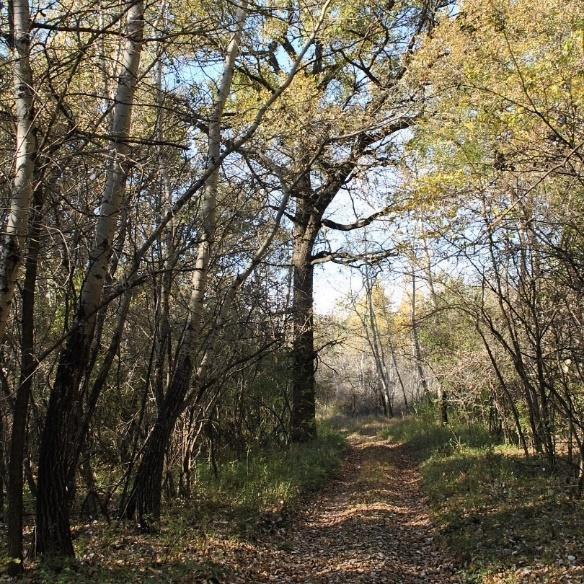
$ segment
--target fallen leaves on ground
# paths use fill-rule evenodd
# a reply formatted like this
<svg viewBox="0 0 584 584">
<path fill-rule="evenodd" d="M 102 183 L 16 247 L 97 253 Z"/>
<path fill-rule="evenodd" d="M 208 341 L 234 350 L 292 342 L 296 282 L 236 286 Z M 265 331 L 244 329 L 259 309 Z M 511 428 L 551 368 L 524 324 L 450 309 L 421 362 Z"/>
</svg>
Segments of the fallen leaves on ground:
<svg viewBox="0 0 584 584">
<path fill-rule="evenodd" d="M 278 509 L 264 515 L 247 538 L 236 537 L 222 516 L 210 535 L 201 532 L 200 527 L 185 514 L 182 522 L 169 523 L 157 536 L 138 533 L 129 526 L 94 524 L 79 527 L 77 546 L 80 563 L 60 573 L 59 582 L 70 583 L 164 582 L 245 584 L 250 583 L 312 583 L 424 584 L 458 582 L 455 562 L 437 542 L 435 529 L 430 521 L 425 500 L 420 491 L 420 476 L 415 463 L 403 446 L 374 435 L 366 435 L 367 430 L 363 428 L 348 437 L 349 447 L 345 461 L 337 476 L 320 492 L 307 494 L 293 511 Z M 29 572 L 28 581 L 47 582 L 49 577 L 38 570 Z"/>
</svg>

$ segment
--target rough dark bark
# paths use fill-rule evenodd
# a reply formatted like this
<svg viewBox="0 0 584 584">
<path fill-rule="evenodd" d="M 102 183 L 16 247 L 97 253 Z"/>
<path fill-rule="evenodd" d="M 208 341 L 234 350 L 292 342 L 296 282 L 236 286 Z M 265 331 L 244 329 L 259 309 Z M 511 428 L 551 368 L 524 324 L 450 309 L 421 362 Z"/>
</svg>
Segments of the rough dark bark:
<svg viewBox="0 0 584 584">
<path fill-rule="evenodd" d="M 21 370 L 19 383 L 16 394 L 13 413 L 8 476 L 7 546 L 8 556 L 11 560 L 7 570 L 12 577 L 23 571 L 23 465 L 26 446 L 26 428 L 33 377 L 36 364 L 34 356 L 34 314 L 36 283 L 40 243 L 42 195 L 38 188 L 34 195 L 34 199 L 28 243 L 28 250 L 25 268 L 25 277 L 22 290 L 21 335 Z"/>
<path fill-rule="evenodd" d="M 55 380 L 50 396 L 39 452 L 36 539 L 36 553 L 50 561 L 74 555 L 69 522 L 69 508 L 74 495 L 76 470 L 82 446 L 83 420 L 81 384 L 85 373 L 95 332 L 96 316 L 101 300 L 110 262 L 120 209 L 125 192 L 129 147 L 126 141 L 130 131 L 133 98 L 138 76 L 144 26 L 144 3 L 140 0 L 128 0 L 127 35 L 122 55 L 113 115 L 109 153 L 110 157 L 105 184 L 95 228 L 95 238 L 82 288 L 72 331 L 59 356 Z"/>
<path fill-rule="evenodd" d="M 79 400 L 78 390 L 84 365 L 88 357 L 89 347 L 83 325 L 79 324 L 70 337 L 70 341 L 60 357 L 55 388 L 51 395 L 46 416 L 39 455 L 39 473 L 36 516 L 36 541 L 35 552 L 48 558 L 59 556 L 74 556 L 74 550 L 70 532 L 69 509 L 74 493 L 76 439 L 80 421 Z"/>
<path fill-rule="evenodd" d="M 135 475 L 131 490 L 126 500 L 121 503 L 120 516 L 129 519 L 135 519 L 142 529 L 147 530 L 154 528 L 160 519 L 162 490 L 162 481 L 165 453 L 177 420 L 184 408 L 186 395 L 190 387 L 193 367 L 191 356 L 187 353 L 183 353 L 175 371 L 171 385 L 160 407 L 155 425 L 146 442 L 143 455 Z"/>
<path fill-rule="evenodd" d="M 314 243 L 320 226 L 320 218 L 313 209 L 308 198 L 298 197 L 293 240 L 293 299 L 292 306 L 293 320 L 292 383 L 291 440 L 295 442 L 306 442 L 316 437 L 315 409 L 316 405 L 315 388 L 315 363 L 313 309 L 313 287 L 314 267 L 311 262 Z"/>
</svg>

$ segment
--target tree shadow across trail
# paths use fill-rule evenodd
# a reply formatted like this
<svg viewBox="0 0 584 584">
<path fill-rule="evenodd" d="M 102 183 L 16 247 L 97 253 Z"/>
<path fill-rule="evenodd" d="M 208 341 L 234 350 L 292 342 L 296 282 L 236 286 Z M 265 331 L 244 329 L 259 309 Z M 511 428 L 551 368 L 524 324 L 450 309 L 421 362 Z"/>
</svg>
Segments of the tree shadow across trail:
<svg viewBox="0 0 584 584">
<path fill-rule="evenodd" d="M 345 463 L 338 477 L 334 480 L 296 516 L 283 541 L 276 545 L 276 541 L 259 543 L 257 551 L 270 568 L 263 574 L 239 575 L 246 582 L 363 583 L 434 583 L 457 582 L 455 564 L 445 551 L 439 548 L 435 538 L 436 532 L 430 521 L 424 499 L 420 491 L 420 478 L 415 463 L 405 447 L 380 438 L 374 424 L 366 424 L 356 429 L 348 438 L 350 449 Z"/>
</svg>

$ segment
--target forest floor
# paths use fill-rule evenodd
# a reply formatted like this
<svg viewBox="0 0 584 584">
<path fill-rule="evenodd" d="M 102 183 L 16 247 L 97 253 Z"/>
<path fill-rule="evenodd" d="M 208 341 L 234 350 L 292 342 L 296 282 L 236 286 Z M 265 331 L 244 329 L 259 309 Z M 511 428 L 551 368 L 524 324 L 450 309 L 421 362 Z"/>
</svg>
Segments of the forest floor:
<svg viewBox="0 0 584 584">
<path fill-rule="evenodd" d="M 141 534 L 132 524 L 98 521 L 74 527 L 77 561 L 56 573 L 31 563 L 22 581 L 47 584 L 154 583 L 257 584 L 263 583 L 348 584 L 549 583 L 584 583 L 584 543 L 581 536 L 584 525 L 584 504 L 570 496 L 562 477 L 540 472 L 537 459 L 525 461 L 514 448 L 490 442 L 485 432 L 453 423 L 446 427 L 411 417 L 403 420 L 341 420 L 336 424 L 322 425 L 316 442 L 226 465 L 214 481 L 200 477 L 197 499 L 181 501 L 168 509 L 159 533 Z"/>
<path fill-rule="evenodd" d="M 244 530 L 231 507 L 226 506 L 224 514 L 215 502 L 211 521 L 203 525 L 188 506 L 172 516 L 159 535 L 143 534 L 117 523 L 109 525 L 98 522 L 76 528 L 76 547 L 79 561 L 57 573 L 46 571 L 40 566 L 32 566 L 23 581 L 50 583 L 175 583 L 239 584 L 248 583 L 315 583 L 424 584 L 457 582 L 455 561 L 444 548 L 440 548 L 420 486 L 421 478 L 413 455 L 404 445 L 379 436 L 383 426 L 380 421 L 370 421 L 341 429 L 347 440 L 341 464 L 317 490 L 308 490 L 290 505 L 277 506 L 255 517 Z M 331 457 L 340 456 L 338 451 L 331 450 Z"/>
</svg>

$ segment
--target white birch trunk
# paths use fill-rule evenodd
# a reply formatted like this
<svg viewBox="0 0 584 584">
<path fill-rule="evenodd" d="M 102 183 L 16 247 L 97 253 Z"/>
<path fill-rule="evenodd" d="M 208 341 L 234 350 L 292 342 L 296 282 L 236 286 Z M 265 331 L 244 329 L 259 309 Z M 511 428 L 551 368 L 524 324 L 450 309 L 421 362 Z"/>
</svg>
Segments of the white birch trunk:
<svg viewBox="0 0 584 584">
<path fill-rule="evenodd" d="M 191 355 L 193 351 L 201 330 L 205 291 L 206 291 L 211 251 L 216 229 L 216 214 L 218 181 L 219 169 L 218 165 L 221 153 L 221 125 L 224 108 L 230 92 L 236 61 L 239 51 L 240 41 L 246 14 L 246 5 L 244 1 L 237 11 L 236 18 L 236 29 L 228 47 L 224 63 L 224 67 L 216 101 L 214 105 L 209 125 L 207 169 L 214 169 L 210 175 L 204 190 L 202 209 L 202 238 L 197 249 L 195 268 L 192 278 L 191 296 L 189 305 L 190 311 L 189 320 L 181 348 L 181 353 Z"/>
<path fill-rule="evenodd" d="M 160 518 L 162 477 L 166 447 L 185 403 L 185 399 L 192 380 L 194 350 L 200 334 L 211 252 L 216 229 L 216 214 L 218 177 L 221 152 L 221 124 L 223 111 L 229 94 L 246 13 L 245 2 L 237 10 L 235 31 L 227 50 L 218 95 L 213 107 L 209 128 L 209 142 L 206 169 L 208 178 L 204 187 L 202 210 L 202 237 L 197 249 L 195 268 L 192 278 L 191 295 L 189 303 L 189 314 L 180 348 L 176 366 L 170 386 L 160 405 L 156 423 L 144 447 L 144 453 L 134 479 L 133 486 L 127 501 L 122 501 L 120 512 L 123 517 L 138 519 L 139 524 L 145 529 L 153 519 L 156 524 Z"/>
<path fill-rule="evenodd" d="M 23 260 L 27 236 L 33 189 L 34 160 L 36 145 L 34 126 L 33 95 L 33 81 L 30 63 L 30 17 L 28 0 L 13 0 L 13 69 L 16 124 L 15 173 L 9 214 L 0 251 L 0 341 L 4 336 L 19 270 Z"/>
<path fill-rule="evenodd" d="M 422 396 L 426 398 L 429 394 L 428 383 L 424 372 L 421 348 L 419 340 L 418 329 L 418 325 L 416 311 L 416 296 L 417 288 L 416 279 L 415 266 L 412 262 L 412 269 L 411 276 L 412 280 L 411 303 L 411 321 L 412 347 L 413 357 L 419 382 L 422 388 Z"/>
<path fill-rule="evenodd" d="M 132 4 L 128 12 L 127 34 L 128 40 L 122 58 L 121 70 L 116 93 L 111 133 L 110 159 L 106 177 L 106 183 L 100 206 L 96 227 L 94 244 L 89 257 L 89 264 L 85 281 L 81 293 L 79 314 L 83 318 L 88 318 L 87 329 L 92 330 L 96 310 L 99 305 L 106 276 L 121 205 L 124 196 L 127 171 L 128 140 L 130 129 L 132 108 L 141 54 L 144 23 L 144 8 L 142 0 Z"/>
</svg>

